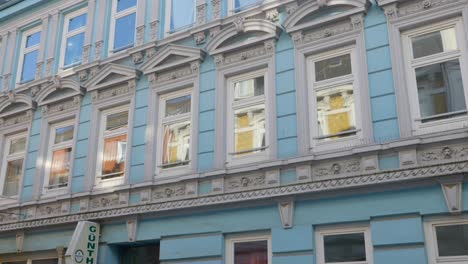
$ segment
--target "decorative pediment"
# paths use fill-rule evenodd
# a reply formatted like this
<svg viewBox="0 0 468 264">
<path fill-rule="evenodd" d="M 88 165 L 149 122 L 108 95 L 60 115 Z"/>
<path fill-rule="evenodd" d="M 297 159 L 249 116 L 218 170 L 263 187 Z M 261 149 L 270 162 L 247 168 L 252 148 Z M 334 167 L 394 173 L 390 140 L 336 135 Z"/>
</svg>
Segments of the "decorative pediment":
<svg viewBox="0 0 468 264">
<path fill-rule="evenodd" d="M 205 55 L 204 51 L 198 48 L 188 47 L 179 45 L 169 44 L 160 50 L 156 55 L 152 57 L 143 64 L 142 64 L 141 68 L 144 74 L 156 73 L 179 67 L 185 65 L 190 65 L 190 63 L 203 60 Z"/>
<path fill-rule="evenodd" d="M 78 81 L 73 79 L 62 79 L 56 76 L 48 82 L 38 87 L 33 88 L 31 91 L 32 96 L 34 96 L 39 106 L 47 105 L 63 101 L 79 95 L 82 96 L 85 92 Z"/>
<path fill-rule="evenodd" d="M 385 11 L 386 16 L 390 20 L 395 20 L 408 17 L 409 18 L 418 13 L 431 10 L 444 9 L 451 7 L 455 10 L 461 10 L 461 5 L 466 5 L 466 1 L 456 0 L 377 0 L 378 5 L 382 7 Z"/>
<path fill-rule="evenodd" d="M 281 29 L 271 22 L 266 20 L 258 19 L 246 19 L 243 17 L 237 16 L 232 25 L 217 33 L 207 44 L 205 48 L 211 55 L 247 47 L 266 40 L 278 38 Z"/>
<path fill-rule="evenodd" d="M 12 125 L 32 120 L 32 112 L 36 107 L 36 103 L 31 97 L 24 94 L 17 94 L 13 92 L 10 92 L 0 97 L 0 127 L 5 126 Z"/>
<path fill-rule="evenodd" d="M 147 75 L 151 86 L 153 86 L 157 83 L 160 83 L 178 80 L 182 78 L 192 77 L 198 74 L 199 67 L 205 56 L 205 52 L 198 48 L 188 47 L 179 45 L 169 44 L 160 50 L 141 66 L 143 73 Z"/>
<path fill-rule="evenodd" d="M 370 4 L 369 0 L 318 0 L 314 1 L 305 1 L 302 5 L 289 9 L 289 14 L 283 24 L 287 32 L 291 34 L 295 44 L 299 44 L 311 42 L 354 31 L 363 29 L 363 16 Z"/>
<path fill-rule="evenodd" d="M 124 83 L 135 82 L 139 78 L 140 72 L 132 67 L 110 63 L 94 73 L 91 78 L 81 84 L 88 91 L 92 91 L 104 89 L 108 88 Z"/>
</svg>

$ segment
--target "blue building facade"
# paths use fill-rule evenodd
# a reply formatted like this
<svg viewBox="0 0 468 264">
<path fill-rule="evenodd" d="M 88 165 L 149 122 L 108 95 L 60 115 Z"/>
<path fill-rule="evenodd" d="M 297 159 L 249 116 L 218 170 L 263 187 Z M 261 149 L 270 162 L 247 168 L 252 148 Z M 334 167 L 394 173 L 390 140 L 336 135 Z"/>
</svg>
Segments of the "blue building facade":
<svg viewBox="0 0 468 264">
<path fill-rule="evenodd" d="M 234 0 L 48 0 L 0 1 L 0 229 L 0 264 L 72 263 L 66 253 L 78 221 L 91 221 L 100 224 L 98 259 L 93 263 L 261 264 L 328 263 L 405 264 L 468 263 L 468 109 L 468 2 L 464 0 Z"/>
</svg>

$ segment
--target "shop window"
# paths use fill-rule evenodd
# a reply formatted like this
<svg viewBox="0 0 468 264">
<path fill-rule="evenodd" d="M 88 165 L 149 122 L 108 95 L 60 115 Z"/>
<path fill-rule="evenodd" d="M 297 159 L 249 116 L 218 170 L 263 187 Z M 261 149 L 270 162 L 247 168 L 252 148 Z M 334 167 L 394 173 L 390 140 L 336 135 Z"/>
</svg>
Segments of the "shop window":
<svg viewBox="0 0 468 264">
<path fill-rule="evenodd" d="M 41 39 L 41 27 L 36 27 L 29 30 L 23 32 L 19 54 L 19 59 L 17 77 L 17 83 L 24 83 L 29 82 L 35 79 L 35 74 Z"/>
<path fill-rule="evenodd" d="M 318 229 L 316 234 L 317 250 L 317 264 L 336 263 L 373 264 L 372 247 L 370 240 L 370 232 L 368 228 L 340 228 Z"/>
<path fill-rule="evenodd" d="M 226 254 L 227 264 L 271 264 L 272 253 L 271 252 L 271 240 L 270 236 L 266 235 L 256 235 L 252 236 L 237 236 L 227 239 L 226 248 Z"/>
<path fill-rule="evenodd" d="M 160 264 L 159 258 L 160 248 L 159 244 L 155 245 L 149 245 L 122 247 L 119 248 L 120 256 L 120 264 Z"/>
<path fill-rule="evenodd" d="M 86 9 L 83 9 L 66 15 L 64 19 L 64 30 L 63 34 L 60 66 L 63 69 L 69 68 L 77 65 L 81 64 L 84 42 L 87 20 L 87 16 Z"/>
</svg>

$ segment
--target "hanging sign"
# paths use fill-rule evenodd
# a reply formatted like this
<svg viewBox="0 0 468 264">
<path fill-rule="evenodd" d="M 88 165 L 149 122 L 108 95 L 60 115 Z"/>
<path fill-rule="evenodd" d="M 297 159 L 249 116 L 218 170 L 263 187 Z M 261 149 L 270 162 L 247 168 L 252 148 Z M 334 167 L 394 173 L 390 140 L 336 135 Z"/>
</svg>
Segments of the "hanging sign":
<svg viewBox="0 0 468 264">
<path fill-rule="evenodd" d="M 65 254 L 65 260 L 66 264 L 97 264 L 97 256 L 99 240 L 99 224 L 94 222 L 86 221 L 80 221 L 78 223 L 68 248 Z"/>
</svg>

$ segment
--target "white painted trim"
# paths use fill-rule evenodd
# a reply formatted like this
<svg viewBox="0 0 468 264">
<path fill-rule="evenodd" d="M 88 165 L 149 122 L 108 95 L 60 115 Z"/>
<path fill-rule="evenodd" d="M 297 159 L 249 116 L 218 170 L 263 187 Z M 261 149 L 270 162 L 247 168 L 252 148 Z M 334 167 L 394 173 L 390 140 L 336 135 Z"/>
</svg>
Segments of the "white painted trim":
<svg viewBox="0 0 468 264">
<path fill-rule="evenodd" d="M 341 262 L 339 263 L 358 264 L 373 264 L 373 245 L 371 239 L 370 229 L 368 225 L 356 224 L 352 224 L 350 225 L 328 226 L 320 226 L 315 229 L 316 260 L 316 264 L 326 264 L 325 260 L 324 241 L 324 236 L 331 235 L 338 235 L 360 233 L 364 233 L 365 246 L 366 254 L 366 261 L 358 262 Z"/>
<path fill-rule="evenodd" d="M 270 234 L 260 233 L 253 233 L 251 234 L 246 234 L 230 235 L 226 236 L 225 245 L 225 260 L 226 264 L 234 264 L 234 244 L 237 243 L 248 242 L 263 241 L 267 241 L 268 245 L 267 251 L 268 257 L 268 264 L 272 264 L 272 243 Z"/>
<path fill-rule="evenodd" d="M 429 264 L 440 264 L 444 263 L 455 264 L 465 264 L 468 260 L 468 256 L 450 257 L 439 257 L 438 252 L 437 237 L 435 228 L 439 226 L 444 226 L 455 225 L 459 224 L 468 225 L 468 215 L 461 215 L 459 216 L 452 216 L 444 217 L 428 218 L 427 221 L 424 221 L 424 230 L 426 243 L 426 247 Z"/>
<path fill-rule="evenodd" d="M 42 39 L 42 35 L 41 33 L 41 38 L 39 44 L 33 46 L 28 48 L 25 48 L 27 37 L 31 35 L 42 31 L 42 26 L 40 25 L 35 27 L 28 30 L 22 32 L 22 38 L 20 43 L 19 52 L 18 62 L 17 66 L 16 83 L 19 84 L 21 83 L 21 78 L 25 54 L 31 52 L 36 51 L 40 52 L 39 48 L 44 39 Z M 34 65 L 34 70 L 36 69 L 36 65 Z M 38 54 L 38 58 L 39 60 L 39 56 Z M 34 77 L 33 80 L 35 79 Z"/>
<path fill-rule="evenodd" d="M 62 36 L 60 56 L 59 67 L 59 71 L 65 71 L 69 69 L 75 65 L 64 65 L 65 61 L 67 42 L 68 38 L 84 33 L 86 39 L 86 33 L 88 26 L 89 15 L 87 7 L 85 7 L 64 16 L 63 31 Z M 86 20 L 86 24 L 82 27 L 74 30 L 70 32 L 68 30 L 70 19 L 83 15 L 83 14 L 87 14 Z M 80 64 L 83 62 L 81 61 L 78 63 Z"/>
<path fill-rule="evenodd" d="M 170 23 L 171 25 L 172 11 L 171 13 L 172 5 L 172 0 L 166 0 L 165 5 L 165 20 L 164 33 L 164 37 L 166 37 L 188 30 L 195 25 L 197 17 L 197 1 L 195 0 L 191 0 L 194 1 L 194 19 L 192 23 L 193 24 L 188 24 L 186 27 L 180 28 L 171 29 Z M 172 30 L 176 30 L 177 31 L 172 31 Z"/>
</svg>

